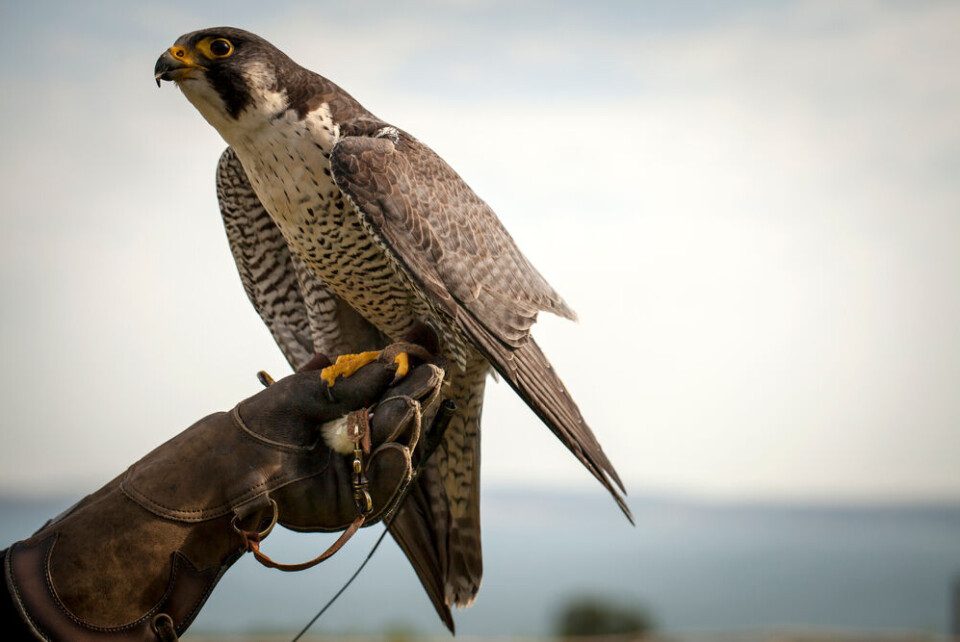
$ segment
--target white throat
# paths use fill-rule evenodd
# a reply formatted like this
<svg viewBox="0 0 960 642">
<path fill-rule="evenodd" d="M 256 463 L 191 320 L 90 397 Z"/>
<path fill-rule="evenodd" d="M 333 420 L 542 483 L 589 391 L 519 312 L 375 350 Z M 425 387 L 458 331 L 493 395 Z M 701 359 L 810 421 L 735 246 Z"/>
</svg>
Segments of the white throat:
<svg viewBox="0 0 960 642">
<path fill-rule="evenodd" d="M 244 140 L 256 137 L 256 132 L 269 125 L 273 119 L 287 109 L 288 99 L 285 91 L 276 91 L 276 77 L 274 72 L 261 63 L 251 63 L 245 71 L 245 79 L 250 101 L 235 119 L 230 115 L 224 102 L 219 94 L 203 75 L 189 76 L 177 83 L 182 92 L 201 114 L 221 135 L 228 144 L 235 147 L 242 145 Z"/>
</svg>

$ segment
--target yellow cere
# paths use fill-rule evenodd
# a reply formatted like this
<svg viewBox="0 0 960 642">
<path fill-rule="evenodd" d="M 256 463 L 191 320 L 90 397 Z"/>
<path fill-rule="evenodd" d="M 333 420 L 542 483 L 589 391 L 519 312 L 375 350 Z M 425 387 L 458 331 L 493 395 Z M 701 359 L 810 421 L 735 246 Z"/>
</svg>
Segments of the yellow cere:
<svg viewBox="0 0 960 642">
<path fill-rule="evenodd" d="M 181 46 L 174 45 L 169 48 L 169 51 L 172 56 L 188 67 L 206 69 L 202 65 L 198 64 L 194 58 L 187 49 Z"/>
</svg>

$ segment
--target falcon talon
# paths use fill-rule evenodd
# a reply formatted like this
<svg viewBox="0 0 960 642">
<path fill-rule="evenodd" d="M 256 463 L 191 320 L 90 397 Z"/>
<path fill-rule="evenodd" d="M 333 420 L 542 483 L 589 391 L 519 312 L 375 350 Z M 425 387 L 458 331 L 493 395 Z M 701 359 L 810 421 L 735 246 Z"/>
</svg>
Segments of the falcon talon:
<svg viewBox="0 0 960 642">
<path fill-rule="evenodd" d="M 275 379 L 265 371 L 262 370 L 257 372 L 257 379 L 265 388 L 269 387 L 275 383 Z"/>
<path fill-rule="evenodd" d="M 392 383 L 395 384 L 404 378 L 408 374 L 410 367 L 410 359 L 408 353 L 404 352 L 401 352 L 394 357 L 393 362 L 397 367 Z"/>
</svg>

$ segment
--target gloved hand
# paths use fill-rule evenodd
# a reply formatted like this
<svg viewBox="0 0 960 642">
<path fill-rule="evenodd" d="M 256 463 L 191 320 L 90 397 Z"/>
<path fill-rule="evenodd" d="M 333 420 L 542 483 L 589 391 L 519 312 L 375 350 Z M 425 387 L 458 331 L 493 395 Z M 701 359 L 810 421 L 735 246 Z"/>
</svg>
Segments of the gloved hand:
<svg viewBox="0 0 960 642">
<path fill-rule="evenodd" d="M 418 364 L 399 382 L 391 386 L 395 371 L 389 347 L 382 358 L 329 388 L 317 371 L 295 374 L 281 380 L 227 412 L 210 415 L 150 453 L 117 478 L 24 541 L 12 546 L 7 556 L 7 584 L 19 610 L 37 636 L 46 640 L 172 640 L 186 629 L 225 570 L 277 522 L 298 531 L 336 531 L 351 526 L 374 523 L 391 511 L 411 478 L 414 460 L 425 455 L 422 437 L 438 412 L 443 368 L 438 362 Z M 353 447 L 358 440 L 360 452 L 366 487 L 356 484 Z M 336 444 L 350 454 L 335 453 L 327 442 Z"/>
</svg>

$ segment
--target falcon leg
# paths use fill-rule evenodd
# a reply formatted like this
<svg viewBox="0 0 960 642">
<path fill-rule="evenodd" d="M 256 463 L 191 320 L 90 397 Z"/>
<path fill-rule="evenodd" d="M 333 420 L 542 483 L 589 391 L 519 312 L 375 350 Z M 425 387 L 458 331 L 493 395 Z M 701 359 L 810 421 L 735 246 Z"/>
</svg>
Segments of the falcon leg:
<svg viewBox="0 0 960 642">
<path fill-rule="evenodd" d="M 321 376 L 327 383 L 329 387 L 333 387 L 337 378 L 341 376 L 345 378 L 350 376 L 362 367 L 378 359 L 383 351 L 369 351 L 356 354 L 341 355 L 337 359 L 335 364 L 322 369 Z M 405 352 L 398 352 L 392 361 L 398 365 L 395 380 L 399 380 L 409 372 L 409 355 Z"/>
</svg>

